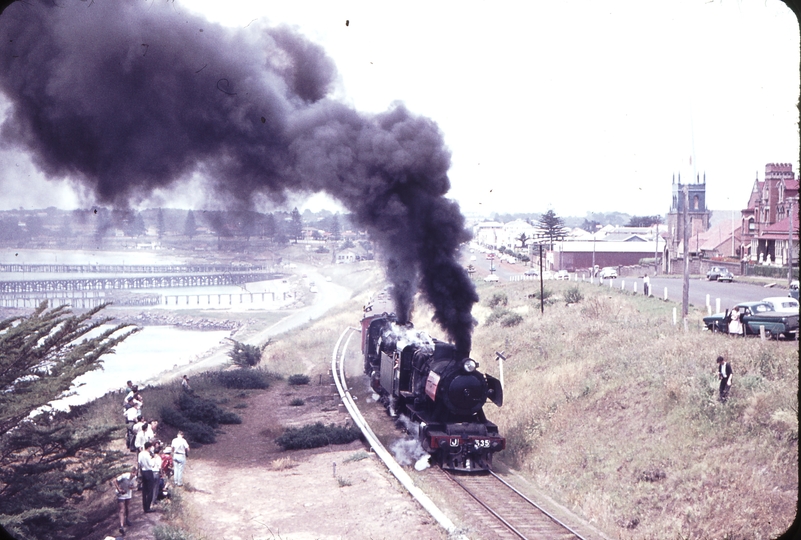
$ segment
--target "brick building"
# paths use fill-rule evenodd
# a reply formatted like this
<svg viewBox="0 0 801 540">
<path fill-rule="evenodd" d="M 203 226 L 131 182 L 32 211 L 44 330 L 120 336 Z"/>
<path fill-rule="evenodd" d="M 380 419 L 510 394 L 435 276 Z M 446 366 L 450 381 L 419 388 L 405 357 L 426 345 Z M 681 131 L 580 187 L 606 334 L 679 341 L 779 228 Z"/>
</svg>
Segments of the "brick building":
<svg viewBox="0 0 801 540">
<path fill-rule="evenodd" d="M 789 163 L 770 163 L 766 165 L 764 180 L 760 181 L 757 176 L 746 208 L 742 210 L 742 248 L 743 258 L 754 263 L 770 262 L 780 265 L 786 265 L 787 261 L 791 220 L 793 231 L 793 261 L 797 260 L 798 252 L 799 183 Z"/>
</svg>

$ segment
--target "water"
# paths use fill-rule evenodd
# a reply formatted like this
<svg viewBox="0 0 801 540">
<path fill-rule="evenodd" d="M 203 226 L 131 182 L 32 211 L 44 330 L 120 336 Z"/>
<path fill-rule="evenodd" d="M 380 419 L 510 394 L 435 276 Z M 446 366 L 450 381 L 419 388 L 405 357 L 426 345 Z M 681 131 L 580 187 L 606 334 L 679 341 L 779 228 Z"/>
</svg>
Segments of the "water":
<svg viewBox="0 0 801 540">
<path fill-rule="evenodd" d="M 13 263 L 26 264 L 51 264 L 94 265 L 102 264 L 113 265 L 173 265 L 186 263 L 184 258 L 172 255 L 167 252 L 159 250 L 102 251 L 96 250 L 58 250 L 46 249 L 42 250 L 28 249 L 17 249 L 5 248 L 0 251 L 0 263 L 9 264 Z"/>
<path fill-rule="evenodd" d="M 73 388 L 78 394 L 52 403 L 56 407 L 61 408 L 65 406 L 82 404 L 102 396 L 111 391 L 122 389 L 126 386 L 126 381 L 131 380 L 140 387 L 160 373 L 188 364 L 204 355 L 210 349 L 230 343 L 223 339 L 230 336 L 231 331 L 202 331 L 182 329 L 169 326 L 148 326 L 128 338 L 116 347 L 116 354 L 104 355 L 103 368 L 86 374 L 75 380 Z"/>
</svg>

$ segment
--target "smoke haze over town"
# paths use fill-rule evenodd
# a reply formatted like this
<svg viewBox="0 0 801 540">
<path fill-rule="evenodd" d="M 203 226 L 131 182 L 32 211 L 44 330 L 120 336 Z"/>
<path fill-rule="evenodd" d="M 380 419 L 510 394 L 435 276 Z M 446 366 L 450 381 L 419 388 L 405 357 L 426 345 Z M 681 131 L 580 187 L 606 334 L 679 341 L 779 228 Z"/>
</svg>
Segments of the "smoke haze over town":
<svg viewBox="0 0 801 540">
<path fill-rule="evenodd" d="M 559 214 L 583 216 L 588 212 L 620 211 L 632 214 L 664 214 L 669 206 L 671 176 L 681 173 L 684 180 L 706 173 L 710 208 L 737 209 L 743 207 L 755 178 L 769 162 L 792 162 L 797 167 L 798 28 L 794 15 L 780 2 L 674 2 L 664 6 L 643 6 L 636 3 L 614 2 L 595 7 L 574 3 L 534 7 L 494 7 L 490 13 L 477 3 L 443 4 L 425 9 L 425 18 L 415 4 L 393 11 L 357 2 L 316 5 L 311 9 L 234 0 L 224 4 L 195 0 L 148 7 L 168 19 L 168 11 L 184 21 L 194 13 L 202 15 L 192 32 L 214 35 L 206 19 L 237 29 L 288 24 L 323 49 L 337 69 L 327 88 L 331 97 L 360 111 L 381 113 L 401 99 L 412 113 L 433 119 L 451 155 L 449 196 L 458 202 L 463 212 L 541 212 L 553 207 Z M 30 154 L 5 148 L 0 156 L 3 207 L 86 207 L 98 200 L 79 186 L 48 182 Z M 202 207 L 214 204 L 194 189 L 203 170 L 170 188 L 159 188 L 143 196 L 140 206 Z M 138 38 L 129 55 L 157 56 L 155 45 Z M 310 207 L 340 208 L 327 199 L 316 197 Z M 271 208 L 266 199 L 257 201 L 263 211 Z M 303 198 L 292 198 L 289 205 L 303 205 Z M 563 186 L 569 181 L 573 187 L 568 195 Z M 0 19 L 0 26 L 7 24 L 7 12 Z"/>
</svg>

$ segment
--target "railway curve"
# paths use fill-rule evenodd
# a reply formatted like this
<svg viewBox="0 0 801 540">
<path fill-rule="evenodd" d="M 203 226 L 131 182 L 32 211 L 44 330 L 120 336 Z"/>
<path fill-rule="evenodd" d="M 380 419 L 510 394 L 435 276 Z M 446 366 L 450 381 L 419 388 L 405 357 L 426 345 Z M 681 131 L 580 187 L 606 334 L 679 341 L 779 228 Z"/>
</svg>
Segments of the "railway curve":
<svg viewBox="0 0 801 540">
<path fill-rule="evenodd" d="M 350 393 L 345 377 L 345 359 L 349 344 L 353 336 L 358 334 L 358 329 L 350 327 L 342 332 L 333 350 L 331 369 L 335 384 L 345 406 L 355 423 L 361 430 L 372 449 L 407 490 L 453 538 L 466 539 L 473 536 L 470 532 L 480 534 L 475 538 L 584 540 L 584 537 L 531 500 L 495 473 L 483 474 L 455 475 L 436 468 L 433 485 L 446 492 L 466 510 L 463 514 L 482 516 L 480 529 L 468 526 L 467 535 L 452 522 L 421 489 L 385 448 L 363 417 Z"/>
</svg>

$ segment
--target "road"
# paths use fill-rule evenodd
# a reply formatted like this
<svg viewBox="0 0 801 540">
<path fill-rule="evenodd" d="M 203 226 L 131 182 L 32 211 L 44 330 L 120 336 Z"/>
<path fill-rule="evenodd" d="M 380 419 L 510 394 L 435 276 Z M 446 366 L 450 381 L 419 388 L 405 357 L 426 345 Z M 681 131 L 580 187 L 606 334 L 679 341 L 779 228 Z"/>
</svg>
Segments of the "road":
<svg viewBox="0 0 801 540">
<path fill-rule="evenodd" d="M 777 280 L 775 288 L 767 288 L 759 284 L 735 281 L 731 283 L 711 282 L 697 276 L 690 279 L 689 302 L 694 306 L 705 306 L 707 301 L 706 296 L 709 295 L 709 301 L 714 313 L 717 299 L 720 299 L 721 311 L 740 302 L 760 300 L 767 297 L 776 296 L 783 297 L 787 295 L 786 281 Z M 680 276 L 650 278 L 653 295 L 663 298 L 666 287 L 668 300 L 681 303 L 683 282 Z M 464 265 L 472 264 L 476 270 L 473 276 L 476 281 L 480 280 L 490 273 L 490 263 L 485 254 L 477 251 L 471 254 L 466 249 L 462 259 Z M 492 264 L 493 271 L 503 281 L 509 280 L 524 273 L 529 267 L 522 264 L 511 264 L 494 260 Z M 632 291 L 636 281 L 638 293 L 643 291 L 643 279 L 628 276 L 612 280 L 612 287 L 619 288 L 624 281 L 626 290 Z M 608 287 L 610 279 L 603 284 Z M 576 279 L 575 274 L 571 274 L 571 279 Z M 470 260 L 473 255 L 477 260 Z"/>
</svg>

